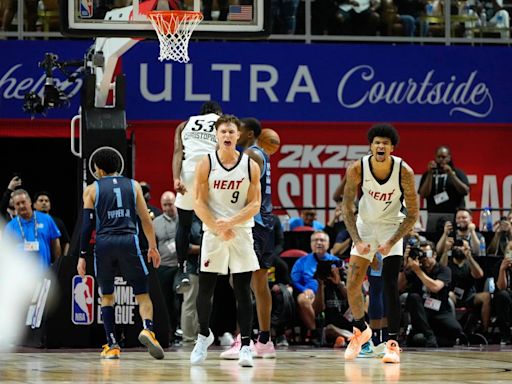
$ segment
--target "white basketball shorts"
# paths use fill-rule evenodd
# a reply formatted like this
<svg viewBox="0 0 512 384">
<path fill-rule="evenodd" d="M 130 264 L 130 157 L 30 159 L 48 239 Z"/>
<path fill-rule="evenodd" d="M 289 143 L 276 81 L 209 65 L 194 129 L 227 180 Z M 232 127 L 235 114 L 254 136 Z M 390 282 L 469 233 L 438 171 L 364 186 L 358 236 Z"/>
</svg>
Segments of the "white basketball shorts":
<svg viewBox="0 0 512 384">
<path fill-rule="evenodd" d="M 367 259 L 371 261 L 377 251 L 378 245 L 382 244 L 391 238 L 398 228 L 400 224 L 398 223 L 366 223 L 358 222 L 356 223 L 359 235 L 363 241 L 369 243 L 371 248 L 369 253 L 365 255 L 359 254 L 355 246 L 353 245 L 350 254 L 359 256 Z M 388 255 L 382 257 L 397 255 L 403 255 L 403 239 L 400 239 L 391 249 Z"/>
<path fill-rule="evenodd" d="M 259 270 L 259 263 L 256 255 L 254 249 L 252 233 L 252 227 L 236 227 L 234 230 L 236 235 L 231 241 L 224 241 L 217 235 L 207 230 L 204 232 L 201 247 L 201 258 L 200 271 L 224 274 L 228 274 L 228 267 L 230 273 L 239 273 Z"/>
</svg>

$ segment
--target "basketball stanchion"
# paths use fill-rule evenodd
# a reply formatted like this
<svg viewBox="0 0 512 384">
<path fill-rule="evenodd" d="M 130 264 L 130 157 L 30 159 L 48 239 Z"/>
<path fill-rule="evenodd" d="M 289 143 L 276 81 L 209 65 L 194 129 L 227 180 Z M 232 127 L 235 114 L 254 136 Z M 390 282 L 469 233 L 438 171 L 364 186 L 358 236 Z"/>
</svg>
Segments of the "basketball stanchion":
<svg viewBox="0 0 512 384">
<path fill-rule="evenodd" d="M 151 22 L 158 36 L 160 44 L 160 52 L 159 61 L 172 60 L 182 63 L 186 63 L 190 60 L 188 54 L 188 46 L 191 35 L 199 23 L 203 20 L 203 16 L 201 12 L 191 11 L 148 11 L 147 16 Z"/>
</svg>

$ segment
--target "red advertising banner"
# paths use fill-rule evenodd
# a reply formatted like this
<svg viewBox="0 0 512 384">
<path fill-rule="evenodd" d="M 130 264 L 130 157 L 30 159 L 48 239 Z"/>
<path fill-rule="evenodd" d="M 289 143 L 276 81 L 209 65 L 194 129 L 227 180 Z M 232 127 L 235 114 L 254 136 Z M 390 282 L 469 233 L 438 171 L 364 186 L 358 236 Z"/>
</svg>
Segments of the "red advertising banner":
<svg viewBox="0 0 512 384">
<path fill-rule="evenodd" d="M 319 207 L 319 220 L 324 222 L 330 209 L 332 215 L 334 204 L 332 195 L 351 161 L 359 159 L 369 148 L 366 135 L 372 123 L 362 123 L 263 122 L 263 126 L 277 130 L 281 139 L 281 147 L 271 158 L 272 174 L 273 204 L 287 210 L 275 210 L 277 214 L 297 215 L 300 207 Z M 400 142 L 393 153 L 403 159 L 414 169 L 418 185 L 422 174 L 427 170 L 427 163 L 434 158 L 436 147 L 443 145 L 450 147 L 455 166 L 463 170 L 469 178 L 471 190 L 466 199 L 468 208 L 476 209 L 484 207 L 500 208 L 504 212 L 494 211 L 494 221 L 512 208 L 512 155 L 509 147 L 512 142 L 512 126 L 504 124 L 395 123 L 400 135 Z M 174 132 L 179 121 L 138 121 L 130 123 L 128 134 L 135 133 L 134 170 L 136 180 L 145 180 L 152 185 L 152 203 L 158 206 L 160 195 L 167 190 L 172 190 L 172 160 Z M 0 137 L 69 137 L 69 121 L 49 121 L 43 124 L 28 120 L 0 120 Z M 476 211 L 473 218 L 478 221 L 479 215 Z"/>
</svg>

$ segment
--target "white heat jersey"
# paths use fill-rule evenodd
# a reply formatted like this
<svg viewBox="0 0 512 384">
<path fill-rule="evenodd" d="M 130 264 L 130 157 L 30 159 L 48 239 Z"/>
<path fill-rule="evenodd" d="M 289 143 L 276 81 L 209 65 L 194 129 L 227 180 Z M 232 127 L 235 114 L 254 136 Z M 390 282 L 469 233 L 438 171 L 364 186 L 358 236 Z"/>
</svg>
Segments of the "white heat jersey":
<svg viewBox="0 0 512 384">
<path fill-rule="evenodd" d="M 359 202 L 358 217 L 358 222 L 371 223 L 401 223 L 405 217 L 405 206 L 402 188 L 400 182 L 401 178 L 400 173 L 403 162 L 402 158 L 392 156 L 392 170 L 389 176 L 386 180 L 377 180 L 374 176 L 371 169 L 370 162 L 371 155 L 361 158 L 362 168 L 362 190 L 363 194 Z"/>
<path fill-rule="evenodd" d="M 221 164 L 216 151 L 208 155 L 210 161 L 209 186 L 208 205 L 216 218 L 228 218 L 237 214 L 246 206 L 247 200 L 247 195 L 250 184 L 250 169 L 249 171 L 250 158 L 242 152 L 236 165 L 230 169 L 227 169 Z M 254 227 L 254 220 L 252 218 L 246 222 L 236 226 L 238 227 Z M 205 226 L 205 230 L 210 229 Z"/>
<path fill-rule="evenodd" d="M 181 137 L 183 146 L 184 159 L 182 165 L 182 172 L 194 172 L 196 165 L 203 156 L 216 150 L 217 142 L 215 124 L 219 117 L 219 115 L 212 113 L 204 115 L 191 116 L 185 125 L 181 133 Z"/>
</svg>

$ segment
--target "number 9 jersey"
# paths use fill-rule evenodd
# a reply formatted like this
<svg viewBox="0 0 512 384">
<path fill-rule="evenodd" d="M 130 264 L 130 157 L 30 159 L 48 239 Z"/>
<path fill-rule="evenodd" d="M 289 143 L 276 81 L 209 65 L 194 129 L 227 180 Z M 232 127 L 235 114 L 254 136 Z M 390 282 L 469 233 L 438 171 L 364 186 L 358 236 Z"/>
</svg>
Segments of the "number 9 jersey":
<svg viewBox="0 0 512 384">
<path fill-rule="evenodd" d="M 210 163 L 210 171 L 208 180 L 209 186 L 208 204 L 215 218 L 229 218 L 234 216 L 240 212 L 247 204 L 247 195 L 250 184 L 250 159 L 246 154 L 240 153 L 238 161 L 232 168 L 228 169 L 224 167 L 218 158 L 216 151 L 208 155 Z M 235 227 L 254 227 L 254 219 L 252 218 L 246 222 Z M 205 225 L 204 230 L 210 230 Z"/>
</svg>

